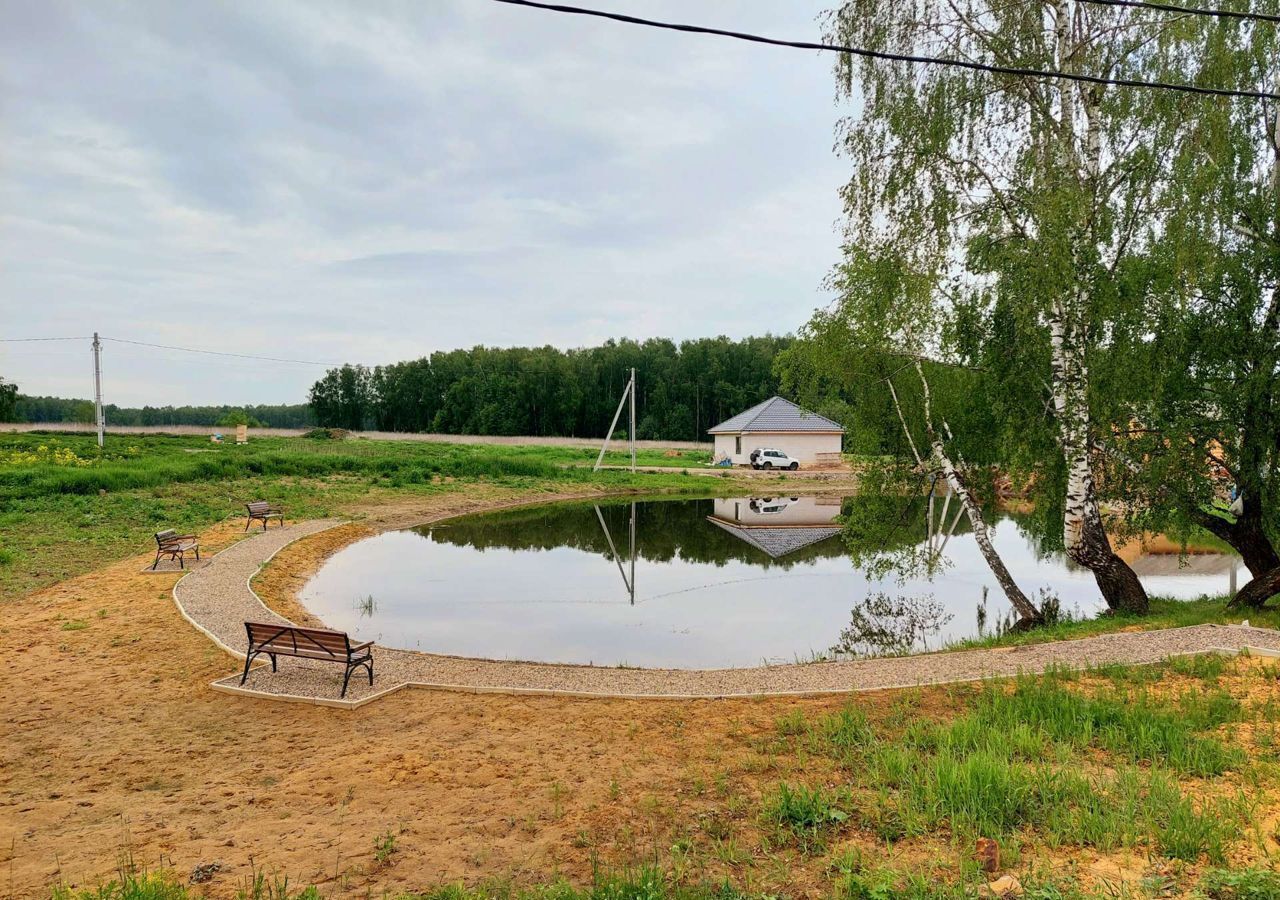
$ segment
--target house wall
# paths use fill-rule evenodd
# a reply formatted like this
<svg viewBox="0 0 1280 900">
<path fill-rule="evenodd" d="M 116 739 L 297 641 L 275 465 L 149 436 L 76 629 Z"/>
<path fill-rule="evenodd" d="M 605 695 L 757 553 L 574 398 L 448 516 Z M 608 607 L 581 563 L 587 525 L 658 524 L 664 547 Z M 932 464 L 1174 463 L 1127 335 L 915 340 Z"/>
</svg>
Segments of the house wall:
<svg viewBox="0 0 1280 900">
<path fill-rule="evenodd" d="M 840 497 L 801 496 L 797 497 L 775 497 L 771 503 L 766 503 L 759 499 L 727 498 L 715 498 L 713 506 L 713 517 L 729 523 L 749 527 L 767 527 L 794 526 L 817 527 L 832 526 L 841 510 Z"/>
<path fill-rule="evenodd" d="M 757 447 L 766 447 L 781 450 L 799 461 L 802 466 L 814 463 L 817 453 L 841 452 L 842 446 L 842 433 L 771 433 L 753 432 L 741 435 L 729 434 L 714 434 L 714 452 L 717 459 L 723 454 L 728 455 L 735 465 L 748 465 L 750 452 Z M 741 437 L 741 453 L 736 452 L 736 437 Z"/>
</svg>

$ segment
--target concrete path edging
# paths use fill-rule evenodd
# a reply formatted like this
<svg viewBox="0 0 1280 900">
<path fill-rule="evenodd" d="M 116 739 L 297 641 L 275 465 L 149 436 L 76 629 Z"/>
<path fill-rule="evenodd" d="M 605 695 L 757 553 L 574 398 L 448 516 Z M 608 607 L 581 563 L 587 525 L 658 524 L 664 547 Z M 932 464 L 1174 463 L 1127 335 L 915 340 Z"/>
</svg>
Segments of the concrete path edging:
<svg viewBox="0 0 1280 900">
<path fill-rule="evenodd" d="M 900 657 L 715 670 L 628 669 L 477 659 L 375 647 L 375 683 L 371 686 L 357 673 L 345 698 L 339 698 L 342 670 L 334 665 L 294 659 L 283 660 L 276 674 L 265 664 L 250 670 L 246 685 L 240 685 L 241 671 L 213 681 L 215 691 L 247 697 L 355 709 L 405 688 L 472 693 L 595 699 L 689 700 L 764 697 L 798 697 L 908 688 L 1038 673 L 1050 667 L 1084 668 L 1107 663 L 1148 664 L 1183 655 L 1248 653 L 1280 658 L 1280 632 L 1241 625 L 1200 625 L 1161 630 L 1115 633 L 1067 641 Z M 251 579 L 269 561 L 292 542 L 346 523 L 340 520 L 313 520 L 254 534 L 215 554 L 206 567 L 187 573 L 174 585 L 173 598 L 182 616 L 228 654 L 243 660 L 244 620 L 290 622 L 269 609 L 252 588 Z"/>
</svg>

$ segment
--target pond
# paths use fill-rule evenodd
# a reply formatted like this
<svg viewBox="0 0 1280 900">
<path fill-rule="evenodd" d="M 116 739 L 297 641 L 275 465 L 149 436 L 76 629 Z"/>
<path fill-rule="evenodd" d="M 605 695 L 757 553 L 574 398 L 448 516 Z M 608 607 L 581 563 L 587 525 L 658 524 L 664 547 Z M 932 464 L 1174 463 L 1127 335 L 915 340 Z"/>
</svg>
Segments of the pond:
<svg viewBox="0 0 1280 900">
<path fill-rule="evenodd" d="M 935 648 L 953 640 L 992 631 L 1008 616 L 1008 606 L 954 505 L 944 499 L 790 496 L 745 498 L 656 498 L 548 504 L 468 516 L 414 529 L 381 533 L 336 552 L 304 588 L 300 599 L 329 626 L 386 646 L 465 656 L 552 662 L 682 668 L 732 667 Z M 1041 552 L 1025 526 L 1006 516 L 993 522 L 994 542 L 1014 576 L 1029 596 L 1043 588 L 1057 597 L 1064 612 L 1088 616 L 1102 607 L 1092 577 L 1059 554 Z M 1133 553 L 1131 561 L 1151 594 L 1184 598 L 1225 593 L 1236 576 L 1236 558 L 1213 550 L 1180 557 L 1175 547 L 1169 553 Z M 887 523 L 869 538 L 857 537 L 867 518 Z"/>
</svg>

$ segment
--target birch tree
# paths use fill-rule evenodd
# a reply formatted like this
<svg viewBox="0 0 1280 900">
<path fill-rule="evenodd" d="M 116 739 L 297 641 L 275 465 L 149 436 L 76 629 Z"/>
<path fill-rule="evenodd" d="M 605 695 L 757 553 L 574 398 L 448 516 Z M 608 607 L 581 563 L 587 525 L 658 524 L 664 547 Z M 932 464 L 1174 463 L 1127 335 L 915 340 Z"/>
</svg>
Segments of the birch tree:
<svg viewBox="0 0 1280 900">
<path fill-rule="evenodd" d="M 947 416 L 936 408 L 932 384 L 924 360 L 940 348 L 922 336 L 946 329 L 947 310 L 935 301 L 934 274 L 916 271 L 902 255 L 889 250 L 875 254 L 851 248 L 829 282 L 839 295 L 831 306 L 818 312 L 802 332 L 803 343 L 828 347 L 826 369 L 830 370 L 852 359 L 856 365 L 888 364 L 891 370 L 877 377 L 846 374 L 844 380 L 857 386 L 863 396 L 877 393 L 888 396 L 904 444 L 915 467 L 915 474 L 944 482 L 958 501 L 970 523 L 976 544 L 1018 617 L 1021 628 L 1040 624 L 1044 617 L 1016 583 L 995 548 L 979 502 L 971 490 L 962 449 L 956 445 Z M 909 379 L 916 387 L 904 402 L 895 378 Z M 927 568 L 939 563 L 931 547 L 922 551 Z M 932 363 L 932 369 L 949 368 L 943 363 Z"/>
<path fill-rule="evenodd" d="M 1233 546 L 1254 578 L 1234 599 L 1239 606 L 1258 606 L 1280 591 L 1280 559 L 1276 542 L 1280 527 L 1276 472 L 1280 443 L 1280 193 L 1280 104 L 1222 103 L 1195 106 L 1186 111 L 1195 137 L 1169 149 L 1159 228 L 1154 229 L 1148 258 L 1135 267 L 1142 289 L 1115 323 L 1114 345 L 1103 376 L 1114 407 L 1115 434 L 1106 441 L 1109 458 L 1116 460 L 1113 489 L 1138 499 L 1126 511 L 1137 526 L 1181 531 L 1204 528 Z M 1224 86 L 1280 90 L 1280 29 L 1269 23 L 1201 23 L 1201 50 L 1192 59 L 1197 74 Z M 1270 0 L 1259 5 L 1274 14 L 1279 4 Z"/>
<path fill-rule="evenodd" d="M 1108 338 L 1108 320 L 1126 262 L 1143 249 L 1153 202 L 1166 176 L 1162 158 L 1188 134 L 1187 105 L 1206 101 L 1160 92 L 1077 84 L 1064 79 L 1025 77 L 842 56 L 836 70 L 839 88 L 859 110 L 841 125 L 838 145 L 854 164 L 855 175 L 844 191 L 850 242 L 862 247 L 893 247 L 956 293 L 975 293 L 987 316 L 998 305 L 1015 325 L 1020 342 L 994 351 L 1033 360 L 1044 369 L 1001 390 L 1021 393 L 1051 427 L 1061 496 L 1063 545 L 1072 559 L 1091 570 L 1110 609 L 1141 613 L 1148 599 L 1134 572 L 1112 551 L 1099 499 L 1097 438 L 1110 424 L 1095 419 L 1091 366 Z M 1092 6 L 1075 0 L 1005 4 L 974 0 L 850 0 L 828 16 L 828 37 L 836 42 L 896 53 L 929 55 L 963 61 L 1147 80 L 1179 80 L 1188 54 L 1200 47 L 1183 17 Z M 1038 427 L 1036 422 L 1005 423 L 1012 438 Z"/>
</svg>

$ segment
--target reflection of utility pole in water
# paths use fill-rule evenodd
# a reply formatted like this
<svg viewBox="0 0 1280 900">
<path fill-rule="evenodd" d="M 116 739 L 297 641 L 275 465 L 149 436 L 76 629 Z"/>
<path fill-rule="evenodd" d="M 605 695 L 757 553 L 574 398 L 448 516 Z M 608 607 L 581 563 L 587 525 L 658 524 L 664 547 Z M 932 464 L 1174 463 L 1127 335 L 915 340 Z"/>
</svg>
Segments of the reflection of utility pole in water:
<svg viewBox="0 0 1280 900">
<path fill-rule="evenodd" d="M 628 529 L 629 535 L 629 556 L 630 576 L 622 565 L 622 560 L 617 551 L 607 524 L 598 505 L 592 505 L 606 537 L 612 555 L 627 590 L 631 605 L 635 604 L 636 529 L 636 502 L 631 502 L 630 507 L 630 513 Z"/>
<path fill-rule="evenodd" d="M 926 514 L 927 522 L 927 544 L 931 565 L 940 560 L 947 544 L 952 536 L 964 511 L 963 504 L 959 507 L 949 527 L 944 530 L 953 492 L 947 489 L 944 495 L 941 509 L 935 520 L 935 487 L 931 489 L 928 497 Z"/>
</svg>

